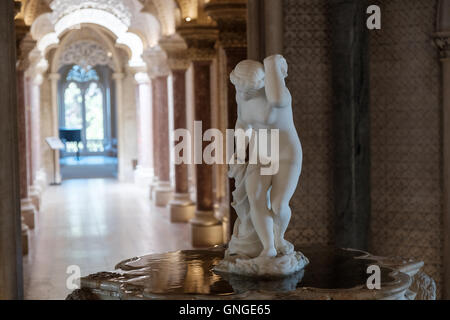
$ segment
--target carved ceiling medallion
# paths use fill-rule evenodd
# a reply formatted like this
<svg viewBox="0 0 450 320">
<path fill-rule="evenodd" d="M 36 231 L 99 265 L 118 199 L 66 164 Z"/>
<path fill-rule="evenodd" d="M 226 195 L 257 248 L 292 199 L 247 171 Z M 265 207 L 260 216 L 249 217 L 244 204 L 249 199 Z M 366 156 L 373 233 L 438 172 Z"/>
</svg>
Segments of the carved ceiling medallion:
<svg viewBox="0 0 450 320">
<path fill-rule="evenodd" d="M 114 70 L 114 64 L 112 58 L 112 54 L 103 47 L 97 43 L 91 41 L 83 40 L 70 44 L 64 51 L 60 58 L 58 67 L 61 67 L 65 65 L 70 65 L 74 64 L 79 66 L 86 70 L 97 65 L 106 65 Z"/>
</svg>

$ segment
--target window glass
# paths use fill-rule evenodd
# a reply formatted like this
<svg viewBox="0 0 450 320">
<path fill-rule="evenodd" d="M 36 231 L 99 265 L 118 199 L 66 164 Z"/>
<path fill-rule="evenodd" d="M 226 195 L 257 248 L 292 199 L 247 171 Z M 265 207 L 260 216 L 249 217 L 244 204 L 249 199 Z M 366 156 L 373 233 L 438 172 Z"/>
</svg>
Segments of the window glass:
<svg viewBox="0 0 450 320">
<path fill-rule="evenodd" d="M 103 140 L 105 136 L 104 129 L 104 121 L 103 98 L 103 94 L 101 89 L 96 82 L 91 82 L 87 88 L 85 94 L 86 122 L 86 131 L 87 147 L 90 151 L 94 152 L 103 151 Z"/>
<path fill-rule="evenodd" d="M 82 103 L 83 101 L 82 97 L 81 90 L 76 83 L 72 82 L 66 88 L 64 93 L 65 115 L 65 127 L 69 129 L 81 129 L 83 125 L 82 112 Z"/>
</svg>

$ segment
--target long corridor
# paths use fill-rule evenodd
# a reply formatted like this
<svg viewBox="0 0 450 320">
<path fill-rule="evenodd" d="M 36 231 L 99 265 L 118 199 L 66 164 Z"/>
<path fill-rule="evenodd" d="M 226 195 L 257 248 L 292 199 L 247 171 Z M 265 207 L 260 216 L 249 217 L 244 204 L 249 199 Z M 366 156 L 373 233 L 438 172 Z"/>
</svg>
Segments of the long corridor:
<svg viewBox="0 0 450 320">
<path fill-rule="evenodd" d="M 25 299 L 63 299 L 72 291 L 66 288 L 66 281 L 70 274 L 66 273 L 68 267 L 74 265 L 80 267 L 82 276 L 101 271 L 112 271 L 115 265 L 122 260 L 136 256 L 150 253 L 171 251 L 181 249 L 191 249 L 189 224 L 170 224 L 168 209 L 154 208 L 148 198 L 147 190 L 141 189 L 132 184 L 123 184 L 111 179 L 91 179 L 89 180 L 65 180 L 62 186 L 48 188 L 44 193 L 42 199 L 41 212 L 37 217 L 36 228 L 30 231 L 30 246 L 29 255 L 24 257 Z"/>
</svg>

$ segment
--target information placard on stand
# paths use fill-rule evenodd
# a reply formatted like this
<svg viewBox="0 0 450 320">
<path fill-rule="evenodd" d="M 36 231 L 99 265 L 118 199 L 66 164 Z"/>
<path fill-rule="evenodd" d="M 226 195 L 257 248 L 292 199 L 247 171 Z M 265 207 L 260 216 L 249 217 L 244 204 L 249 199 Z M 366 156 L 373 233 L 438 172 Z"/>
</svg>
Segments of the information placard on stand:
<svg viewBox="0 0 450 320">
<path fill-rule="evenodd" d="M 61 183 L 57 181 L 56 172 L 56 157 L 57 159 L 56 151 L 64 149 L 65 147 L 64 143 L 57 137 L 47 137 L 45 140 L 53 152 L 53 181 L 50 185 L 60 185 Z"/>
</svg>

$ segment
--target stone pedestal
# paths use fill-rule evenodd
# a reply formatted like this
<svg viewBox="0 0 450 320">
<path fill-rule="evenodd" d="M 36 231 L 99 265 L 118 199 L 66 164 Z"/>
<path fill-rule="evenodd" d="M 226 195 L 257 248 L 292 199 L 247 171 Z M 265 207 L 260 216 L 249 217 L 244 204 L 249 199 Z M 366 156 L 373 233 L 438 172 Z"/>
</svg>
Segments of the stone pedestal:
<svg viewBox="0 0 450 320">
<path fill-rule="evenodd" d="M 21 200 L 21 215 L 23 219 L 23 221 L 27 226 L 28 228 L 33 229 L 35 228 L 36 210 L 35 206 L 30 198 L 26 198 Z"/>
<path fill-rule="evenodd" d="M 28 255 L 29 251 L 29 229 L 27 225 L 26 225 L 24 221 L 22 221 L 21 233 L 22 239 L 22 254 L 23 256 Z"/>
<path fill-rule="evenodd" d="M 41 199 L 41 192 L 40 187 L 39 187 L 35 185 L 29 188 L 29 198 L 30 198 L 32 203 L 36 209 L 37 213 L 38 212 L 40 211 Z"/>
<path fill-rule="evenodd" d="M 154 175 L 150 184 L 149 193 L 149 199 L 152 200 L 154 199 L 153 194 L 156 189 L 158 185 L 158 177 Z"/>
<path fill-rule="evenodd" d="M 190 221 L 191 225 L 192 235 L 192 242 L 193 246 L 198 247 L 209 247 L 215 245 L 222 244 L 224 240 L 223 237 L 223 227 L 222 222 L 218 221 L 214 216 L 214 211 L 199 211 L 198 208 L 195 212 L 195 217 Z"/>
<path fill-rule="evenodd" d="M 195 215 L 195 203 L 192 201 L 189 193 L 175 193 L 174 198 L 170 203 L 170 216 L 171 222 L 179 223 L 180 222 L 189 222 Z"/>
<path fill-rule="evenodd" d="M 406 259 L 377 257 L 358 250 L 316 247 L 299 249 L 309 257 L 310 263 L 305 269 L 286 277 L 268 279 L 252 278 L 213 271 L 225 254 L 223 248 L 191 251 L 180 251 L 169 253 L 148 255 L 123 261 L 118 264 L 114 272 L 102 272 L 81 278 L 81 289 L 73 292 L 67 299 L 84 300 L 94 299 L 151 300 L 177 299 L 200 300 L 363 300 L 394 300 L 435 299 L 436 286 L 433 280 L 421 271 L 423 262 Z M 367 269 L 370 265 L 380 269 L 380 289 L 372 290 L 367 287 L 368 274 Z"/>
<path fill-rule="evenodd" d="M 152 198 L 154 202 L 154 204 L 158 207 L 164 207 L 168 205 L 169 203 L 173 198 L 173 189 L 170 183 L 171 182 L 163 181 L 158 181 L 158 183 L 153 192 L 153 194 Z"/>
</svg>

